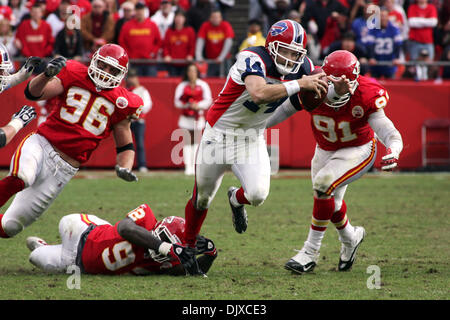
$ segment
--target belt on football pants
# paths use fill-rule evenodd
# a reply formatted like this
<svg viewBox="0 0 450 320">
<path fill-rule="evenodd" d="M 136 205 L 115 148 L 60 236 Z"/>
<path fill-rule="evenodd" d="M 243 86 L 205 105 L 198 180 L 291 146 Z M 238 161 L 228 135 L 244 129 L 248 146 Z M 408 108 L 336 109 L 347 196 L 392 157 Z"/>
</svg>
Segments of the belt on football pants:
<svg viewBox="0 0 450 320">
<path fill-rule="evenodd" d="M 96 226 L 95 224 L 90 224 L 86 230 L 82 233 L 78 244 L 77 250 L 77 254 L 76 258 L 75 263 L 80 269 L 81 273 L 85 273 L 84 264 L 83 266 L 82 257 L 82 252 L 84 248 L 87 238 L 90 233 Z"/>
</svg>

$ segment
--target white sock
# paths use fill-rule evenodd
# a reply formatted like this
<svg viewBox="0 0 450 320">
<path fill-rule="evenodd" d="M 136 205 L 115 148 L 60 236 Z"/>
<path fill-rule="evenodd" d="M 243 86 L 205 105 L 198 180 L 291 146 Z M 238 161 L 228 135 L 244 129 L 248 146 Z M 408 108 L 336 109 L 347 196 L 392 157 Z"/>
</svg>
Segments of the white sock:
<svg viewBox="0 0 450 320">
<path fill-rule="evenodd" d="M 192 145 L 184 145 L 183 148 L 183 160 L 185 167 L 185 174 L 191 174 L 193 173 L 192 154 Z"/>
<path fill-rule="evenodd" d="M 307 240 L 305 241 L 304 245 L 307 251 L 311 251 L 318 252 L 320 249 L 322 240 L 324 236 L 325 232 L 326 231 L 320 231 L 314 230 L 310 228 Z"/>
<path fill-rule="evenodd" d="M 353 241 L 354 237 L 354 228 L 350 223 L 348 220 L 346 227 L 342 229 L 337 229 L 337 231 L 339 235 L 339 240 L 344 243 L 350 243 Z"/>
<path fill-rule="evenodd" d="M 235 189 L 232 193 L 231 197 L 230 198 L 230 202 L 231 202 L 233 206 L 237 207 L 243 205 L 239 203 L 236 197 L 236 192 L 240 189 Z"/>
</svg>

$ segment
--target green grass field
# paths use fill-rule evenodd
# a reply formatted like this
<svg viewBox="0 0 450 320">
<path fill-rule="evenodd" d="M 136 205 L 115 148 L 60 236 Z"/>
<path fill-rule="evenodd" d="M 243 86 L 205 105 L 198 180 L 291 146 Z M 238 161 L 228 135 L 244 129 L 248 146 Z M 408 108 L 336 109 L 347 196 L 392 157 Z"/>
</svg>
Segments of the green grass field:
<svg viewBox="0 0 450 320">
<path fill-rule="evenodd" d="M 177 172 L 158 172 L 141 175 L 138 183 L 128 183 L 114 177 L 113 172 L 103 173 L 82 171 L 66 187 L 60 196 L 40 219 L 13 239 L 0 239 L 0 299 L 130 299 L 177 300 L 192 299 L 221 300 L 252 299 L 262 300 L 323 299 L 450 299 L 450 237 L 449 228 L 450 174 L 369 174 L 350 185 L 345 198 L 348 206 L 348 217 L 353 225 L 363 225 L 368 234 L 360 248 L 356 262 L 349 273 L 336 272 L 340 246 L 334 226 L 330 225 L 324 240 L 318 265 L 312 274 L 294 275 L 283 268 L 285 262 L 296 253 L 293 249 L 300 249 L 307 236 L 313 204 L 310 178 L 306 172 L 287 171 L 273 177 L 269 197 L 260 208 L 248 207 L 249 227 L 245 234 L 237 234 L 233 229 L 226 191 L 230 185 L 239 185 L 235 176 L 227 174 L 209 212 L 201 233 L 215 241 L 219 254 L 207 278 L 159 276 L 136 277 L 131 275 L 119 276 L 103 276 L 81 275 L 81 289 L 69 289 L 66 284 L 70 274 L 49 274 L 37 269 L 28 262 L 29 252 L 25 244 L 26 237 L 33 235 L 39 236 L 51 243 L 59 242 L 58 225 L 60 218 L 69 213 L 85 212 L 97 215 L 113 223 L 123 218 L 125 214 L 142 203 L 149 203 L 158 219 L 170 215 L 184 216 L 184 206 L 191 193 L 194 179 Z M 372 265 L 379 266 L 381 274 L 381 289 L 367 289 L 367 268 Z M 0 211 L 6 210 L 6 204 Z"/>
</svg>

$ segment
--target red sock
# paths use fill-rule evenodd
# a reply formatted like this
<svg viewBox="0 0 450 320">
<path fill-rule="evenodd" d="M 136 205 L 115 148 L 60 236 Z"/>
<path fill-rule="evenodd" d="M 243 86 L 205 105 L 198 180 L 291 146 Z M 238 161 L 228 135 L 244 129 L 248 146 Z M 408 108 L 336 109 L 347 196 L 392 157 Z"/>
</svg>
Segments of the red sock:
<svg viewBox="0 0 450 320">
<path fill-rule="evenodd" d="M 348 223 L 348 219 L 346 214 L 347 208 L 345 201 L 343 201 L 341 207 L 338 211 L 334 212 L 331 218 L 331 222 L 335 225 L 338 230 L 345 228 Z"/>
<path fill-rule="evenodd" d="M 1 222 L 4 215 L 5 214 L 0 214 L 0 237 L 3 238 L 9 238 L 9 237 L 3 229 L 2 224 Z"/>
<path fill-rule="evenodd" d="M 325 231 L 327 227 L 329 221 L 334 212 L 334 208 L 335 206 L 334 201 L 334 197 L 328 199 L 324 199 L 314 198 L 314 203 L 312 219 L 311 229 L 318 231 Z"/>
<path fill-rule="evenodd" d="M 1 180 L 0 181 L 0 207 L 1 207 L 15 194 L 19 192 L 24 189 L 25 185 L 23 181 L 19 178 L 14 176 L 8 176 Z"/>
<path fill-rule="evenodd" d="M 196 237 L 199 233 L 202 225 L 207 215 L 208 209 L 203 210 L 199 210 L 195 209 L 191 198 L 186 205 L 185 210 L 185 231 L 184 235 L 186 243 L 191 247 L 195 247 Z"/>
<path fill-rule="evenodd" d="M 236 197 L 237 201 L 241 204 L 250 204 L 250 203 L 246 198 L 244 194 L 244 191 L 243 186 L 236 191 Z"/>
</svg>

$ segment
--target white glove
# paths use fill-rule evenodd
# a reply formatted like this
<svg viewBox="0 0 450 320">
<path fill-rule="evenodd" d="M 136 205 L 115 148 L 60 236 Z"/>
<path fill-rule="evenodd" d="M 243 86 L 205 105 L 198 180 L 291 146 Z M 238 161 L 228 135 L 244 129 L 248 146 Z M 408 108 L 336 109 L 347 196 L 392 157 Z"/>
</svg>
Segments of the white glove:
<svg viewBox="0 0 450 320">
<path fill-rule="evenodd" d="M 399 155 L 393 152 L 392 151 L 389 147 L 386 152 L 388 153 L 386 155 L 382 157 L 381 166 L 381 170 L 386 171 L 391 171 L 398 166 L 398 163 Z"/>
</svg>

